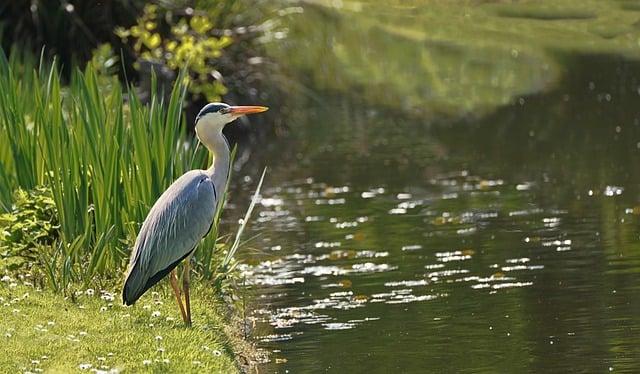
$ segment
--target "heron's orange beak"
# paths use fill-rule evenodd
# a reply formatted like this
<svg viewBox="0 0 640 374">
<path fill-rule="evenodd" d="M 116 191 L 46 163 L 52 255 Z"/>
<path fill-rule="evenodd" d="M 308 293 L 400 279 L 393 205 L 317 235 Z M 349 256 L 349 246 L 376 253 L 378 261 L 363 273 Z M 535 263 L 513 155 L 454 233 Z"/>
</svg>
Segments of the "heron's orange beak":
<svg viewBox="0 0 640 374">
<path fill-rule="evenodd" d="M 264 112 L 268 110 L 268 107 L 262 106 L 231 106 L 229 109 L 229 113 L 239 116 L 244 115 Z"/>
</svg>

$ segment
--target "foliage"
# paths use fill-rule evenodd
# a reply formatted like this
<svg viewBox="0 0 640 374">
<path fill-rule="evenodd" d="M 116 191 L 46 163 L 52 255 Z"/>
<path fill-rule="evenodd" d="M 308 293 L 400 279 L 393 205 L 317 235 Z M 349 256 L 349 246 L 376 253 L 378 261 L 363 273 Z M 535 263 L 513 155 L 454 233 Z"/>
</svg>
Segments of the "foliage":
<svg viewBox="0 0 640 374">
<path fill-rule="evenodd" d="M 134 64 L 139 76 L 142 88 L 148 90 L 146 76 L 155 70 L 164 81 L 171 81 L 178 72 L 184 70 L 189 81 L 188 110 L 197 110 L 204 102 L 219 101 L 223 95 L 229 101 L 264 102 L 268 96 L 280 95 L 281 82 L 275 65 L 266 58 L 265 35 L 280 25 L 267 16 L 274 10 L 268 3 L 231 0 L 221 1 L 184 1 L 154 2 L 146 5 L 135 24 L 129 27 L 117 27 L 115 32 L 137 60 Z"/>
<path fill-rule="evenodd" d="M 0 194 L 0 200 L 5 209 L 15 203 L 15 210 L 8 216 L 33 217 L 33 228 L 56 229 L 42 242 L 36 241 L 39 267 L 54 290 L 65 290 L 73 281 L 93 282 L 96 275 L 119 274 L 128 257 L 139 227 L 154 202 L 176 178 L 192 168 L 206 168 L 209 156 L 204 147 L 196 147 L 197 141 L 186 135 L 181 107 L 187 87 L 180 83 L 176 84 L 167 103 L 153 94 L 149 105 L 143 105 L 133 90 L 128 90 L 125 102 L 118 80 L 98 75 L 92 63 L 83 71 L 74 71 L 70 87 L 62 88 L 56 63 L 50 69 L 44 66 L 28 71 L 35 65 L 30 60 L 11 56 L 9 61 L 0 53 L 0 150 L 0 176 L 3 188 L 9 191 L 20 188 L 30 190 L 39 184 L 47 187 L 26 195 L 21 191 L 13 202 L 10 194 Z M 214 228 L 198 250 L 199 268 L 204 278 L 212 278 L 221 271 L 228 275 L 231 256 L 236 252 L 245 219 L 234 244 L 218 241 L 218 224 L 221 211 L 217 212 Z M 30 243 L 24 236 L 7 235 L 5 240 L 18 243 Z M 42 196 L 31 204 L 50 204 L 36 209 L 24 201 L 35 196 Z M 214 254 L 230 250 L 224 261 Z M 41 210 L 51 214 L 50 219 L 41 220 Z M 18 247 L 12 254 L 23 254 Z M 18 71 L 24 76 L 21 80 L 16 77 Z M 25 230 L 19 225 L 12 228 Z M 256 192 L 252 206 L 258 197 Z"/>
<path fill-rule="evenodd" d="M 136 24 L 127 29 L 121 27 L 116 29 L 115 33 L 125 41 L 132 43 L 136 56 L 143 60 L 157 61 L 175 71 L 186 67 L 189 72 L 190 92 L 196 96 L 201 95 L 208 101 L 219 101 L 221 96 L 225 94 L 227 90 L 220 80 L 220 74 L 210 67 L 215 66 L 217 59 L 221 57 L 223 49 L 231 44 L 231 37 L 223 35 L 218 37 L 212 34 L 213 28 L 213 23 L 206 13 L 191 11 L 178 15 L 174 10 L 153 4 L 149 4 L 144 7 L 143 14 L 139 17 Z M 138 62 L 137 69 L 141 68 Z"/>
<path fill-rule="evenodd" d="M 124 101 L 121 88 L 116 80 L 112 80 L 110 90 L 102 90 L 95 70 L 90 63 L 84 72 L 74 71 L 69 88 L 62 88 L 57 65 L 30 70 L 32 62 L 12 57 L 9 61 L 0 54 L 0 150 L 0 178 L 3 182 L 3 189 L 11 191 L 18 187 L 29 189 L 43 184 L 50 188 L 58 214 L 60 233 L 57 250 L 64 261 L 65 279 L 91 279 L 92 275 L 120 269 L 128 254 L 127 248 L 151 205 L 170 183 L 193 165 L 202 165 L 207 156 L 203 151 L 193 155 L 194 143 L 185 135 L 181 107 L 185 89 L 183 85 L 176 85 L 168 102 L 153 96 L 149 105 L 143 105 L 132 90 L 128 90 L 128 102 Z M 3 207 L 10 206 L 6 192 L 2 192 Z"/>
<path fill-rule="evenodd" d="M 38 187 L 29 191 L 18 189 L 15 193 L 12 211 L 0 215 L 0 268 L 5 268 L 13 270 L 23 266 L 28 262 L 34 262 L 38 257 L 37 250 L 38 246 L 52 245 L 59 236 L 59 229 L 55 204 L 50 190 L 44 187 Z"/>
</svg>

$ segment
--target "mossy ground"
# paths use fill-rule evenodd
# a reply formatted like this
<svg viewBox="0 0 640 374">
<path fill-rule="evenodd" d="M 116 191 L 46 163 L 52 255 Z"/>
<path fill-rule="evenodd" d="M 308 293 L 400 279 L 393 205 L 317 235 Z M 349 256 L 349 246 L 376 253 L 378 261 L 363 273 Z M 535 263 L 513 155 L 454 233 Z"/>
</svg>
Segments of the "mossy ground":
<svg viewBox="0 0 640 374">
<path fill-rule="evenodd" d="M 213 299 L 210 291 L 201 286 L 194 287 L 192 293 L 192 312 L 194 323 L 193 328 L 186 328 L 182 321 L 173 295 L 165 284 L 142 297 L 134 307 L 121 306 L 120 295 L 115 291 L 85 290 L 72 298 L 37 289 L 29 284 L 5 278 L 0 283 L 0 340 L 3 353 L 0 357 L 0 372 L 116 372 L 181 372 L 231 373 L 240 371 L 236 363 L 234 350 L 239 343 L 222 312 L 225 307 Z"/>
</svg>

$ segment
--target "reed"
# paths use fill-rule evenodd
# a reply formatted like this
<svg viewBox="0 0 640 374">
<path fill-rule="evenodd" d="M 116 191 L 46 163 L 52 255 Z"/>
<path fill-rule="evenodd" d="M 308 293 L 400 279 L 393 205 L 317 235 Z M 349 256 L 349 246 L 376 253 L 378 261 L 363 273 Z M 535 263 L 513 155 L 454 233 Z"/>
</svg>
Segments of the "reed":
<svg viewBox="0 0 640 374">
<path fill-rule="evenodd" d="M 166 102 L 163 94 L 153 95 L 148 103 L 143 104 L 133 88 L 121 86 L 116 78 L 101 76 L 90 63 L 83 71 L 74 71 L 68 85 L 63 85 L 58 64 L 37 64 L 31 59 L 13 54 L 9 59 L 0 51 L 0 209 L 8 211 L 12 203 L 12 193 L 17 187 L 27 190 L 43 185 L 51 189 L 60 225 L 60 236 L 52 247 L 39 249 L 41 266 L 49 282 L 56 289 L 64 289 L 72 281 L 90 282 L 97 275 L 118 274 L 123 268 L 140 225 L 153 203 L 175 179 L 191 168 L 206 168 L 208 156 L 204 147 L 197 147 L 197 140 L 186 134 L 182 108 L 187 86 L 179 78 Z M 214 258 L 213 253 L 218 237 L 215 229 L 200 248 L 203 274 L 210 277 L 222 260 Z"/>
</svg>

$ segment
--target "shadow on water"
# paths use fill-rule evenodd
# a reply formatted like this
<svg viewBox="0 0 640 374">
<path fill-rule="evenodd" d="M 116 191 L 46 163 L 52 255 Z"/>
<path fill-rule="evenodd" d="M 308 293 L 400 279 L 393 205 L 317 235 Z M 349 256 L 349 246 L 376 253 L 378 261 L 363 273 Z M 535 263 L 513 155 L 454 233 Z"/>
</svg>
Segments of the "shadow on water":
<svg viewBox="0 0 640 374">
<path fill-rule="evenodd" d="M 568 55 L 561 57 L 562 78 L 549 92 L 521 97 L 476 120 L 428 121 L 407 118 L 401 109 L 375 107 L 349 99 L 325 99 L 321 105 L 298 98 L 288 126 L 296 130 L 252 159 L 271 167 L 253 231 L 261 236 L 255 243 L 262 251 L 251 255 L 243 269 L 258 296 L 256 340 L 272 354 L 266 372 L 392 372 L 591 372 L 640 370 L 640 244 L 638 234 L 640 215 L 638 162 L 640 158 L 640 64 L 609 55 Z"/>
</svg>

